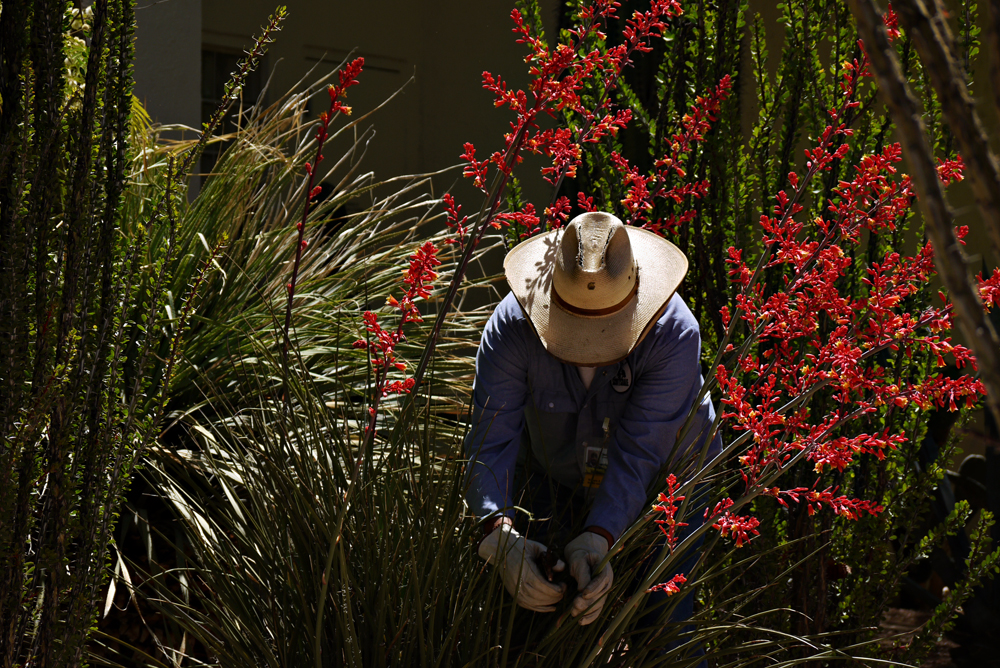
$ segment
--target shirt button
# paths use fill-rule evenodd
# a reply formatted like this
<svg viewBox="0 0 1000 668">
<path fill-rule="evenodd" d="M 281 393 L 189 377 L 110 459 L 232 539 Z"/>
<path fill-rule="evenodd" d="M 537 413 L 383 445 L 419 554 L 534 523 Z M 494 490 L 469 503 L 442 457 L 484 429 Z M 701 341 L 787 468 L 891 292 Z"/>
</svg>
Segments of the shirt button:
<svg viewBox="0 0 1000 668">
<path fill-rule="evenodd" d="M 555 403 L 551 402 L 548 404 L 549 408 L 554 408 L 554 404 Z"/>
</svg>

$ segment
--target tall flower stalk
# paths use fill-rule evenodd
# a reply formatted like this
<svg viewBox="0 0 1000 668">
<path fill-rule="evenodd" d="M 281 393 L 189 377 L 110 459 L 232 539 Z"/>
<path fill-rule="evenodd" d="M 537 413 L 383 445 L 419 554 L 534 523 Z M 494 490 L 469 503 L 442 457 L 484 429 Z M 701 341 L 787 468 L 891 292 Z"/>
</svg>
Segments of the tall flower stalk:
<svg viewBox="0 0 1000 668">
<path fill-rule="evenodd" d="M 368 424 L 365 431 L 366 444 L 374 439 L 380 403 L 386 396 L 409 393 L 415 385 L 415 379 L 411 377 L 389 382 L 389 374 L 394 370 L 405 372 L 407 364 L 399 360 L 396 353 L 397 346 L 406 339 L 404 328 L 409 323 L 423 323 L 416 301 L 430 297 L 432 283 L 439 276 L 433 269 L 442 263 L 437 257 L 438 250 L 432 241 L 426 241 L 409 259 L 409 265 L 402 282 L 408 286 L 405 295 L 399 300 L 390 295 L 386 303 L 398 311 L 398 322 L 395 328 L 386 330 L 380 322 L 378 314 L 367 310 L 362 318 L 369 337 L 355 341 L 354 348 L 368 351 L 370 362 L 374 371 L 373 389 L 368 409 Z M 362 454 L 367 447 L 361 447 Z"/>
<path fill-rule="evenodd" d="M 339 83 L 327 86 L 330 102 L 328 110 L 320 114 L 316 132 L 316 148 L 314 160 L 306 163 L 306 194 L 301 221 L 296 224 L 297 236 L 294 261 L 290 278 L 286 286 L 287 297 L 284 321 L 282 329 L 282 362 L 287 374 L 288 362 L 288 352 L 291 345 L 290 334 L 292 313 L 302 254 L 308 243 L 305 239 L 306 226 L 313 201 L 321 192 L 320 186 L 315 183 L 316 172 L 324 157 L 322 151 L 329 134 L 329 125 L 332 119 L 339 114 L 351 115 L 351 108 L 343 103 L 340 99 L 350 87 L 358 84 L 357 78 L 363 69 L 364 58 L 357 58 L 346 65 L 338 74 Z M 288 401 L 287 391 L 284 396 Z"/>
</svg>

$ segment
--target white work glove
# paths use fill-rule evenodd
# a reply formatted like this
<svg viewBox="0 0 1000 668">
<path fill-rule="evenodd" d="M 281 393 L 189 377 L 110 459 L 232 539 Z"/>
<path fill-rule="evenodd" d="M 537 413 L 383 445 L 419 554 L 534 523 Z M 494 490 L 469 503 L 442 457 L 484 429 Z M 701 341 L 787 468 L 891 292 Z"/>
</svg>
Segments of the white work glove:
<svg viewBox="0 0 1000 668">
<path fill-rule="evenodd" d="M 601 535 L 586 530 L 570 542 L 565 549 L 565 556 L 568 562 L 570 573 L 578 583 L 579 593 L 572 603 L 570 612 L 580 625 L 588 625 L 600 615 L 607 594 L 613 583 L 613 572 L 609 563 L 594 577 L 592 570 L 606 555 L 609 548 L 607 540 Z"/>
<path fill-rule="evenodd" d="M 543 544 L 525 538 L 510 526 L 505 524 L 492 531 L 480 544 L 478 550 L 478 555 L 499 569 L 506 589 L 521 607 L 538 612 L 551 612 L 555 610 L 554 604 L 561 600 L 565 592 L 565 584 L 558 585 L 548 581 L 542 573 L 536 561 L 548 549 Z M 560 559 L 552 571 L 562 571 L 566 566 Z"/>
</svg>

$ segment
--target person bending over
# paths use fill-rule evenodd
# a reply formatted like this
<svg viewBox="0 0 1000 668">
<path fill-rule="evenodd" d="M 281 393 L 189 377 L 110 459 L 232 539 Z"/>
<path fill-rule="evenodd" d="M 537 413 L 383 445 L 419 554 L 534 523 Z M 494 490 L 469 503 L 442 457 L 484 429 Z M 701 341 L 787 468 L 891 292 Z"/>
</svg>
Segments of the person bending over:
<svg viewBox="0 0 1000 668">
<path fill-rule="evenodd" d="M 486 518 L 478 554 L 499 569 L 505 586 L 520 606 L 538 612 L 551 612 L 565 594 L 565 586 L 548 581 L 537 561 L 547 550 L 545 543 L 527 538 L 527 530 L 515 523 L 515 504 L 543 519 L 532 524 L 531 534 L 564 546 L 565 561 L 579 588 L 570 610 L 580 624 L 589 624 L 599 616 L 614 577 L 610 563 L 597 574 L 593 571 L 623 531 L 645 511 L 649 490 L 669 461 L 679 461 L 691 447 L 700 448 L 716 415 L 709 397 L 704 398 L 682 444 L 676 438 L 702 386 L 699 325 L 676 290 L 687 270 L 687 259 L 677 247 L 652 232 L 626 225 L 609 213 L 589 212 L 574 218 L 565 228 L 527 239 L 509 252 L 503 267 L 512 292 L 500 302 L 486 325 L 477 354 L 472 421 L 465 442 L 469 504 L 477 517 Z M 686 620 L 692 613 L 692 595 L 674 609 L 673 621 Z M 709 459 L 721 450 L 718 435 L 709 445 Z M 686 521 L 700 524 L 700 512 Z"/>
</svg>

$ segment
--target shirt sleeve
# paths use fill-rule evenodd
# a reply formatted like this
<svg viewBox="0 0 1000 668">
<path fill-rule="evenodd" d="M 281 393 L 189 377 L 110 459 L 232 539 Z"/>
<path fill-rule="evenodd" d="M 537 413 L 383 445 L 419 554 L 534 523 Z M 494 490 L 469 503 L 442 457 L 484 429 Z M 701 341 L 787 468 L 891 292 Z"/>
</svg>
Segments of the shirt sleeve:
<svg viewBox="0 0 1000 668">
<path fill-rule="evenodd" d="M 654 478 L 669 461 L 678 435 L 702 386 L 700 370 L 700 332 L 697 322 L 680 297 L 675 295 L 667 309 L 637 351 L 634 385 L 628 404 L 616 429 L 606 474 L 597 493 L 587 523 L 607 529 L 616 539 L 640 515 L 647 500 L 647 492 Z M 703 444 L 715 414 L 707 395 L 684 439 L 673 454 L 675 462 L 695 443 Z M 709 448 L 719 449 L 721 442 L 717 436 Z"/>
<path fill-rule="evenodd" d="M 505 515 L 512 515 L 513 478 L 524 425 L 524 409 L 528 394 L 528 355 L 524 328 L 529 327 L 518 304 L 511 294 L 495 310 L 485 328 L 477 354 L 471 425 L 464 444 L 467 460 L 468 503 L 477 518 L 500 510 Z"/>
</svg>

